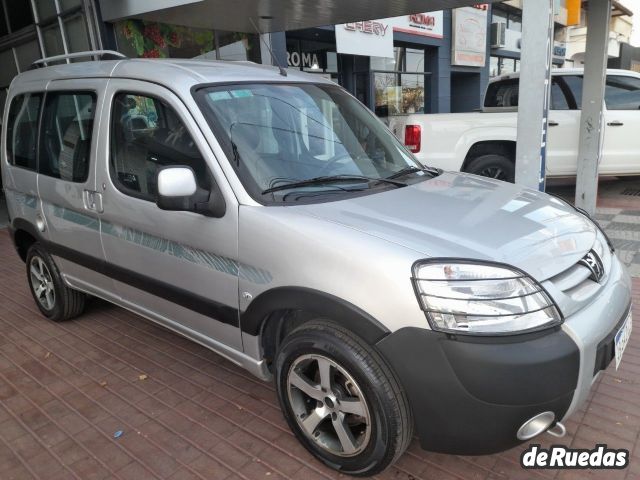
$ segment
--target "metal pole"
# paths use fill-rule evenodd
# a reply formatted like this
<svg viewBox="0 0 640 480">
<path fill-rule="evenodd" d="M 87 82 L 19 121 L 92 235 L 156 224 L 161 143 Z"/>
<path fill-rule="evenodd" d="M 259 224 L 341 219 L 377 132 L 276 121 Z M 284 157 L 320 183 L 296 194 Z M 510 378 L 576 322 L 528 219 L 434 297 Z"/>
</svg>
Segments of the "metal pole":
<svg viewBox="0 0 640 480">
<path fill-rule="evenodd" d="M 553 18 L 554 0 L 525 0 L 523 4 L 522 29 L 522 45 L 520 71 L 517 126 L 516 163 L 516 183 L 543 191 L 545 187 L 546 153 L 546 145 L 551 78 L 553 35 Z"/>
<path fill-rule="evenodd" d="M 577 166 L 576 193 L 575 204 L 587 211 L 591 215 L 595 214 L 598 185 L 598 171 L 604 133 L 603 110 L 609 30 L 611 11 L 611 0 L 589 0 L 588 5 L 588 23 L 582 96 L 582 105 Z"/>
</svg>

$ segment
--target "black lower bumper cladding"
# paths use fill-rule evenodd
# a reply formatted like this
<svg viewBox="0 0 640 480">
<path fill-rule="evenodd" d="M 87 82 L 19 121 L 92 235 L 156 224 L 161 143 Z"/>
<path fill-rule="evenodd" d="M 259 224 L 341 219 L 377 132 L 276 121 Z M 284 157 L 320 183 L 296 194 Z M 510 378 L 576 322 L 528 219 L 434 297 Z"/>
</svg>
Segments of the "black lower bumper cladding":
<svg viewBox="0 0 640 480">
<path fill-rule="evenodd" d="M 553 411 L 557 419 L 561 419 L 569 408 L 578 381 L 580 356 L 578 348 L 568 335 L 558 328 L 545 332 L 504 337 L 484 337 L 458 336 L 417 328 L 403 328 L 384 338 L 376 345 L 396 373 L 405 389 L 414 414 L 417 431 L 422 447 L 431 451 L 466 455 L 489 454 L 505 450 L 521 443 L 516 436 L 519 427 L 530 418 L 544 411 Z"/>
</svg>

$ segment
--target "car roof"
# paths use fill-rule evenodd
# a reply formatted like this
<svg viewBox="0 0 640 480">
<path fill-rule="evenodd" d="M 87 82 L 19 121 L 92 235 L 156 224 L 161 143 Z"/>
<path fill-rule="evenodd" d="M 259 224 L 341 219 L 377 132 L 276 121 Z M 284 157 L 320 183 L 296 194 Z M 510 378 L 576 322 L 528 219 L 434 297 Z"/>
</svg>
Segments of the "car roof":
<svg viewBox="0 0 640 480">
<path fill-rule="evenodd" d="M 318 74 L 306 73 L 288 68 L 286 77 L 280 74 L 278 67 L 258 64 L 252 62 L 207 60 L 203 59 L 124 59 L 120 60 L 90 61 L 61 64 L 30 70 L 18 75 L 12 83 L 46 82 L 55 80 L 91 78 L 126 78 L 153 82 L 174 89 L 184 90 L 199 84 L 205 84 L 247 82 L 301 82 L 335 84 Z"/>
<path fill-rule="evenodd" d="M 552 69 L 552 75 L 583 75 L 584 71 L 584 68 L 559 68 L 555 69 Z M 510 73 L 504 74 L 491 78 L 489 82 L 491 83 L 503 80 L 514 79 L 519 78 L 520 74 L 519 72 Z M 638 73 L 630 70 L 618 69 L 607 69 L 607 74 L 615 74 L 633 76 L 638 76 Z"/>
</svg>

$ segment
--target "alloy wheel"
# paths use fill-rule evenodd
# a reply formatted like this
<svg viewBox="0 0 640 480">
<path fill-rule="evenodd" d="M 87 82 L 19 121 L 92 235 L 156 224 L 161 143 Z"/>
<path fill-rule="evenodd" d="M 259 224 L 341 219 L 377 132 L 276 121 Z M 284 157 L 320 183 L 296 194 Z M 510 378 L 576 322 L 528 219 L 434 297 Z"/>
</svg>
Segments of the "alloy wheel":
<svg viewBox="0 0 640 480">
<path fill-rule="evenodd" d="M 368 406 L 361 389 L 347 371 L 336 362 L 322 355 L 311 354 L 301 356 L 291 365 L 287 377 L 287 388 L 290 404 L 297 422 L 306 436 L 322 449 L 334 455 L 345 457 L 359 455 L 367 446 L 371 436 L 371 419 Z"/>
<path fill-rule="evenodd" d="M 50 272 L 47 266 L 40 256 L 34 255 L 31 260 L 29 270 L 30 272 L 31 284 L 35 297 L 42 307 L 47 310 L 52 310 L 55 305 L 55 289 L 53 280 Z"/>
<path fill-rule="evenodd" d="M 503 169 L 499 167 L 487 167 L 480 172 L 480 175 L 483 176 L 492 178 L 500 180 L 506 180 L 507 176 Z"/>
</svg>

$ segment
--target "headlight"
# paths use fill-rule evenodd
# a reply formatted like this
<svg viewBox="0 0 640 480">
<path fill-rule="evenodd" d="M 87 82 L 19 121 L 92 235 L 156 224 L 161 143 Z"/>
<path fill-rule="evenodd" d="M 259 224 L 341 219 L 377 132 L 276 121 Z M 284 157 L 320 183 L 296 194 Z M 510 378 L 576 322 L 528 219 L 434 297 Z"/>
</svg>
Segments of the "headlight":
<svg viewBox="0 0 640 480">
<path fill-rule="evenodd" d="M 415 263 L 413 270 L 413 281 L 418 298 L 433 329 L 453 333 L 505 335 L 544 328 L 563 322 L 561 314 L 542 286 L 522 272 L 504 265 L 484 264 L 471 261 L 458 260 L 449 262 L 441 260 L 428 260 Z"/>
</svg>

